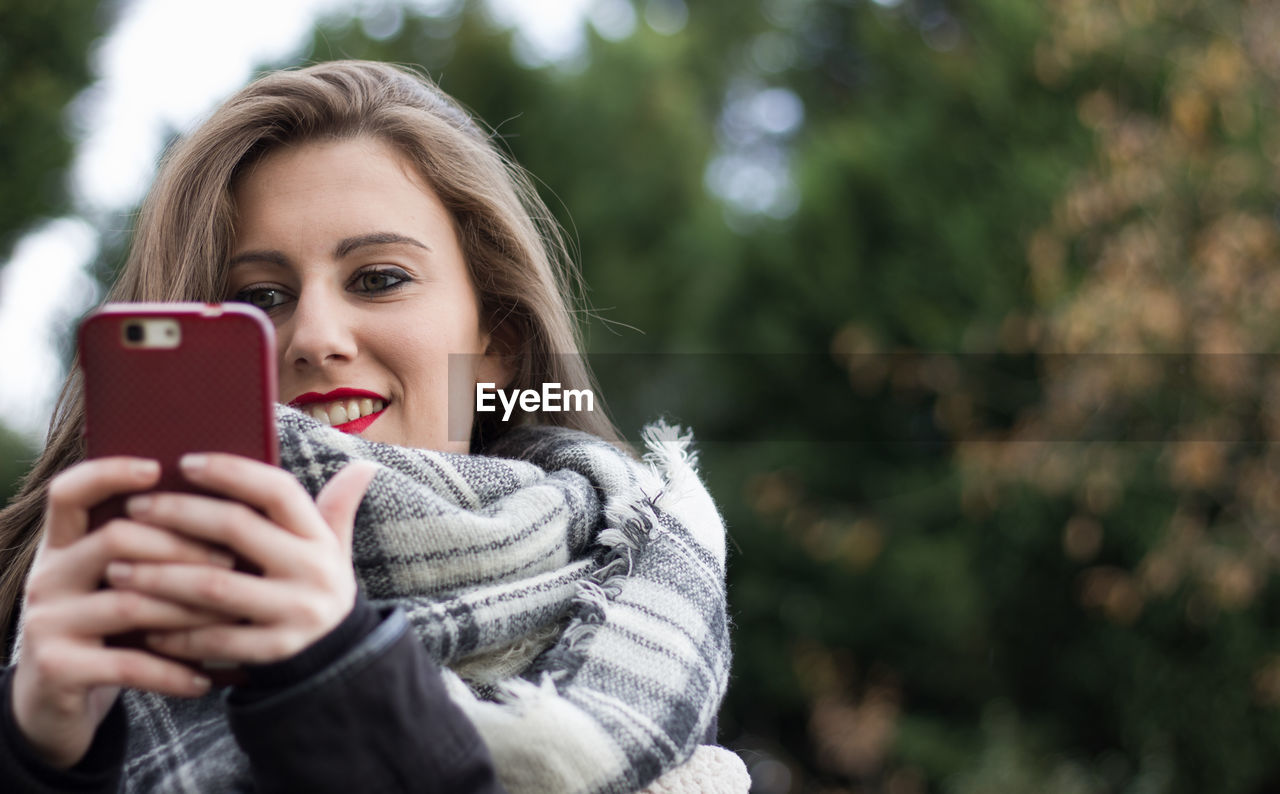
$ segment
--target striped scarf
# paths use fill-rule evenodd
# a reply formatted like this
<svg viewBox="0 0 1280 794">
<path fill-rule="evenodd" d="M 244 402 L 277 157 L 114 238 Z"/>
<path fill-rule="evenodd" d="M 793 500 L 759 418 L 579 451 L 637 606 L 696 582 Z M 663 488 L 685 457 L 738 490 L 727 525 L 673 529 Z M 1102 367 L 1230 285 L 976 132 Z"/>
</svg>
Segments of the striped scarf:
<svg viewBox="0 0 1280 794">
<path fill-rule="evenodd" d="M 631 792 L 652 785 L 655 790 L 680 790 L 679 767 L 693 756 L 718 709 L 727 685 L 730 657 L 724 583 L 724 528 L 715 506 L 696 475 L 690 436 L 660 422 L 643 431 L 648 452 L 641 463 L 594 436 L 558 427 L 514 428 L 481 456 L 451 454 L 375 443 L 335 431 L 290 408 L 278 408 L 282 464 L 314 495 L 347 462 L 363 458 L 381 464 L 356 515 L 352 558 L 361 588 L 375 606 L 400 606 L 427 652 L 442 665 L 450 695 L 469 716 L 488 746 L 501 782 L 512 792 Z M 123 695 L 131 727 L 124 782 L 127 790 L 230 791 L 249 789 L 248 759 L 234 744 L 220 695 L 184 700 L 130 690 Z"/>
</svg>

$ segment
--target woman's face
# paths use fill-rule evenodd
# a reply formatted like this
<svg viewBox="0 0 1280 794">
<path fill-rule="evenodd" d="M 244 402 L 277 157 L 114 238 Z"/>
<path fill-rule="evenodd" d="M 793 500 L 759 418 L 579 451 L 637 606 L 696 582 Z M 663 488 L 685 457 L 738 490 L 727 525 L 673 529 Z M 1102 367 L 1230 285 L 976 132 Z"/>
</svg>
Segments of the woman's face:
<svg viewBox="0 0 1280 794">
<path fill-rule="evenodd" d="M 480 318 L 479 305 L 448 211 L 408 162 L 386 143 L 369 138 L 295 145 L 272 152 L 244 174 L 235 184 L 236 228 L 229 268 L 229 296 L 261 307 L 272 317 L 277 333 L 280 400 L 369 440 L 454 452 L 468 452 L 475 381 L 506 382 L 500 358 L 489 351 L 490 337 Z M 449 433 L 449 354 L 472 354 L 454 380 L 455 433 Z"/>
</svg>

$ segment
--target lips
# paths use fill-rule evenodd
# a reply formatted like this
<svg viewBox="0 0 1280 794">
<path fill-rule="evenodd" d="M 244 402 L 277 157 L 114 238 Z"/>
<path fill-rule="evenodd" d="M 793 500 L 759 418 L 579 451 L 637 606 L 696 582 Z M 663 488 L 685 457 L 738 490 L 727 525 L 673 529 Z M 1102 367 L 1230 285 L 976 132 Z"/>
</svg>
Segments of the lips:
<svg viewBox="0 0 1280 794">
<path fill-rule="evenodd" d="M 289 404 L 314 418 L 343 432 L 357 434 L 363 431 L 381 416 L 389 402 L 387 398 L 370 391 L 347 388 L 341 388 L 326 393 L 310 392 L 295 397 Z"/>
</svg>

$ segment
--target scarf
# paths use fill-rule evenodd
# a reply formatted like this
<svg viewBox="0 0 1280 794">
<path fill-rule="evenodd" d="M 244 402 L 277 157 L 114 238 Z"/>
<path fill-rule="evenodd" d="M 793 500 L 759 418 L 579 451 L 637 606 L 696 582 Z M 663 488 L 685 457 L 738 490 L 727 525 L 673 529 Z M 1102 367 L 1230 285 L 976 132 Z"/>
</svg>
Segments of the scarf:
<svg viewBox="0 0 1280 794">
<path fill-rule="evenodd" d="M 513 428 L 481 456 L 443 453 L 370 442 L 329 428 L 283 405 L 277 411 L 282 463 L 313 496 L 350 460 L 371 460 L 381 464 L 355 517 L 353 560 L 358 581 L 374 606 L 400 606 L 428 654 L 441 664 L 451 698 L 464 710 L 488 745 L 500 780 L 511 792 L 632 792 L 649 785 L 676 791 L 671 779 L 698 748 L 727 688 L 730 656 L 724 582 L 724 528 L 716 507 L 697 477 L 691 435 L 660 422 L 643 430 L 647 452 L 641 462 L 586 432 L 542 426 Z M 249 790 L 248 758 L 235 745 L 218 692 L 191 701 L 127 689 L 123 696 L 131 728 L 124 775 L 126 790 Z"/>
</svg>

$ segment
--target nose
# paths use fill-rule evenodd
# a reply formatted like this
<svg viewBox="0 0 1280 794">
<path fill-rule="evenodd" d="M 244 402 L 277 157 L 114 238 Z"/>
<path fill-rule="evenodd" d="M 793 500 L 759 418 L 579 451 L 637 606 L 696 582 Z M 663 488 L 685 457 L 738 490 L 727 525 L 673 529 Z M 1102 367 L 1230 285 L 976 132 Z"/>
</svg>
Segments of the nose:
<svg viewBox="0 0 1280 794">
<path fill-rule="evenodd" d="M 332 295 L 319 284 L 313 288 L 303 288 L 287 324 L 277 329 L 280 348 L 282 352 L 281 367 L 305 368 L 309 366 L 325 366 L 352 360 L 357 351 L 355 330 L 345 315 L 343 302 L 339 296 Z"/>
</svg>

